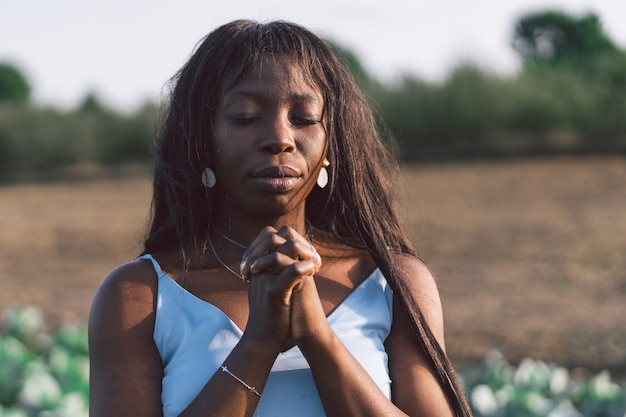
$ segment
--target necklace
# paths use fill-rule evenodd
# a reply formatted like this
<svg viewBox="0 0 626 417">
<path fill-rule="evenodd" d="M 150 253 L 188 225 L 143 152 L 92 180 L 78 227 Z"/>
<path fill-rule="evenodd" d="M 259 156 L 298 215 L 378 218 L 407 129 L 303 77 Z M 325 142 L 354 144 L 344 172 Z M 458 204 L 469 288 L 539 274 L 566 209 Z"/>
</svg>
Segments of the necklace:
<svg viewBox="0 0 626 417">
<path fill-rule="evenodd" d="M 224 239 L 233 244 L 247 251 L 249 247 L 233 239 L 226 235 L 222 232 L 214 225 L 212 225 L 212 229 Z M 313 236 L 313 229 L 310 221 L 306 218 L 306 232 L 304 236 L 305 240 L 311 241 Z"/>
<path fill-rule="evenodd" d="M 235 276 L 241 280 L 245 282 L 250 282 L 246 279 L 241 275 L 228 266 L 219 256 L 212 242 L 211 236 L 207 239 L 212 252 L 218 262 L 228 271 Z M 217 233 L 223 238 L 229 242 L 247 251 L 248 247 L 240 243 L 229 237 L 223 233 L 216 227 L 213 224 L 212 229 Z M 306 221 L 306 229 L 305 240 L 311 241 L 313 234 L 313 229 L 307 218 Z"/>
<path fill-rule="evenodd" d="M 246 283 L 250 281 L 248 280 L 247 280 L 240 274 L 236 272 L 231 268 L 219 257 L 210 237 L 207 239 L 213 254 L 218 262 L 228 271 L 235 276 Z"/>
<path fill-rule="evenodd" d="M 248 247 L 242 244 L 227 236 L 214 226 L 213 225 L 213 229 L 223 238 L 229 242 L 245 250 L 247 250 Z"/>
</svg>

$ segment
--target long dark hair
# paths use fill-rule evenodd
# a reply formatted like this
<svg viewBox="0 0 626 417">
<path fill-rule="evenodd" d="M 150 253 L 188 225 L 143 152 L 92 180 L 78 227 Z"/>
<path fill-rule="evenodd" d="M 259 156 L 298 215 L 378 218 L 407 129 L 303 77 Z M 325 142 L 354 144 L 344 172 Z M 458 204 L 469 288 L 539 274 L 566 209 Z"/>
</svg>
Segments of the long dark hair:
<svg viewBox="0 0 626 417">
<path fill-rule="evenodd" d="M 306 214 L 312 225 L 333 235 L 337 240 L 369 251 L 410 317 L 417 343 L 429 357 L 445 392 L 459 417 L 471 415 L 462 387 L 448 359 L 429 328 L 410 290 L 409 278 L 396 267 L 400 253 L 417 256 L 399 223 L 393 207 L 393 176 L 397 171 L 395 160 L 383 143 L 371 107 L 350 73 L 325 42 L 303 27 L 287 22 L 279 21 L 263 24 L 252 21 L 238 20 L 219 27 L 204 39 L 181 70 L 174 77 L 163 128 L 156 141 L 152 221 L 144 246 L 144 253 L 178 250 L 183 256 L 204 246 L 213 214 L 211 190 L 204 187 L 199 179 L 204 168 L 213 166 L 209 143 L 213 137 L 213 115 L 221 91 L 235 84 L 266 56 L 286 57 L 302 68 L 305 78 L 320 89 L 324 96 L 325 127 L 328 139 L 329 185 L 323 189 L 315 188 L 306 202 Z"/>
</svg>

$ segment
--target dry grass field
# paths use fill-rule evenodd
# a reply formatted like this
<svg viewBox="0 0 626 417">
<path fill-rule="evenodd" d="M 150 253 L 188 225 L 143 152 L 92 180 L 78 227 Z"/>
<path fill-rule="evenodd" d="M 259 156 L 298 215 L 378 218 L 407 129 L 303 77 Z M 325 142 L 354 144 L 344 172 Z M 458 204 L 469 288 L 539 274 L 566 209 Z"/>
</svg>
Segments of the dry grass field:
<svg viewBox="0 0 626 417">
<path fill-rule="evenodd" d="M 490 349 L 499 349 L 512 362 L 524 357 L 552 360 L 571 367 L 609 368 L 622 373 L 626 362 L 626 159 L 617 157 L 577 159 L 567 158 L 414 166 L 403 170 L 400 210 L 422 255 L 438 277 L 445 308 L 448 350 L 455 361 L 482 359 Z M 92 296 L 102 276 L 118 264 L 131 259 L 137 254 L 150 200 L 150 187 L 146 175 L 122 178 L 0 187 L 0 309 L 32 303 L 41 306 L 51 323 L 74 320 L 86 321 Z"/>
</svg>

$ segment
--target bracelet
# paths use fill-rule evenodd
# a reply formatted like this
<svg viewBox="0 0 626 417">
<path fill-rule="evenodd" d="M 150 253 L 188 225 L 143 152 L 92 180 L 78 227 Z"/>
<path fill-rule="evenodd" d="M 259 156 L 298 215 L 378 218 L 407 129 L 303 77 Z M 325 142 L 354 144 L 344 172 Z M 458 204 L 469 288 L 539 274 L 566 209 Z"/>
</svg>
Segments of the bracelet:
<svg viewBox="0 0 626 417">
<path fill-rule="evenodd" d="M 261 394 L 257 391 L 255 387 L 249 385 L 240 378 L 230 371 L 225 365 L 221 366 L 222 371 L 225 372 L 231 376 L 237 381 L 244 386 L 247 390 L 261 398 Z"/>
</svg>

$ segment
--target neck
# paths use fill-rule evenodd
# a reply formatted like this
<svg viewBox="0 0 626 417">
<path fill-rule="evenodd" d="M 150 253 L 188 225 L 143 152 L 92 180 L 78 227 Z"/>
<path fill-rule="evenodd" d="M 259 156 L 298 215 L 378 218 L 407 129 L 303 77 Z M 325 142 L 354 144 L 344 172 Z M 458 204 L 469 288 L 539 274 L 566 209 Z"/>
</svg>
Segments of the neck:
<svg viewBox="0 0 626 417">
<path fill-rule="evenodd" d="M 305 216 L 304 209 L 283 216 L 269 217 L 258 216 L 253 214 L 246 214 L 240 215 L 234 210 L 225 211 L 221 209 L 217 214 L 212 225 L 212 233 L 236 245 L 247 247 L 258 235 L 263 228 L 269 226 L 277 230 L 285 226 L 290 226 L 304 236 L 307 232 L 309 226 Z"/>
</svg>

